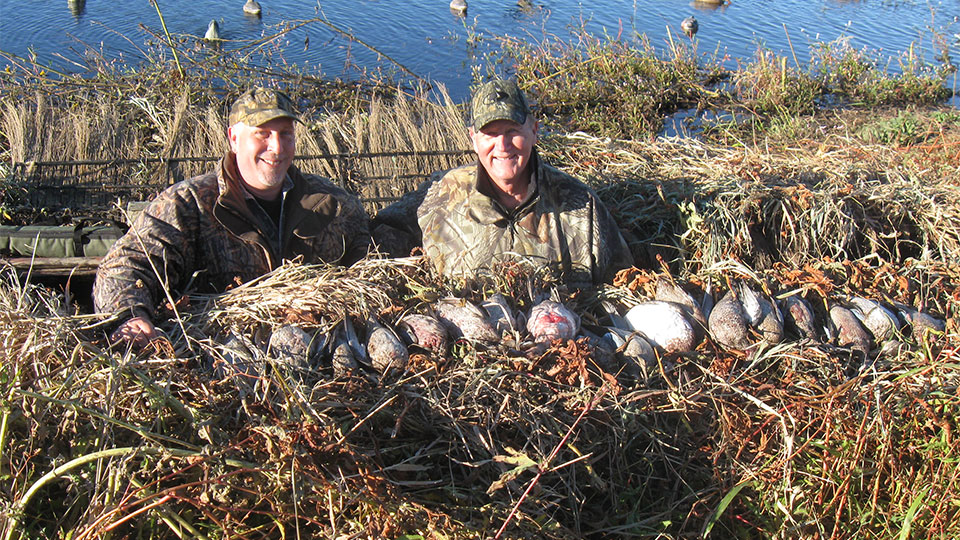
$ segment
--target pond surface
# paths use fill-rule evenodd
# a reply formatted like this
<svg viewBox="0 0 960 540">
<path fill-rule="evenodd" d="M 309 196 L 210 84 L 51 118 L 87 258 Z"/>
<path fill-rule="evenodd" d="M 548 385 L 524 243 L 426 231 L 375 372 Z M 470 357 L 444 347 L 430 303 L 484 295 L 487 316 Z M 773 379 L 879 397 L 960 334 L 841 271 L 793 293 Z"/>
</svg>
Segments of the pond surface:
<svg viewBox="0 0 960 540">
<path fill-rule="evenodd" d="M 569 38 L 571 28 L 585 28 L 592 33 L 631 38 L 644 33 L 656 49 L 667 47 L 669 39 L 688 39 L 678 30 L 681 19 L 694 14 L 699 22 L 698 53 L 728 55 L 731 62 L 750 59 L 761 44 L 777 53 L 806 62 L 812 43 L 847 38 L 853 47 L 870 49 L 890 56 L 889 70 L 898 71 L 897 56 L 910 50 L 930 63 L 947 47 L 951 53 L 958 45 L 960 3 L 956 0 L 734 0 L 721 8 L 683 0 L 468 0 L 467 16 L 459 17 L 449 9 L 448 0 L 353 0 L 331 1 L 261 0 L 262 17 L 246 16 L 242 9 L 245 0 L 158 0 L 168 32 L 191 43 L 204 34 L 211 19 L 217 19 L 225 48 L 241 48 L 264 36 L 275 35 L 285 24 L 322 17 L 357 40 L 352 40 L 317 20 L 295 29 L 261 48 L 275 60 L 293 63 L 334 76 L 355 78 L 378 67 L 404 75 L 398 65 L 427 80 L 442 82 L 458 101 L 467 95 L 473 66 L 483 65 L 497 46 L 496 36 L 509 35 L 540 41 L 546 34 Z M 163 32 L 157 9 L 149 0 L 0 0 L 0 51 L 22 57 L 35 54 L 40 61 L 61 70 L 77 70 L 73 62 L 91 54 L 135 64 L 148 56 L 167 54 L 157 38 Z"/>
</svg>

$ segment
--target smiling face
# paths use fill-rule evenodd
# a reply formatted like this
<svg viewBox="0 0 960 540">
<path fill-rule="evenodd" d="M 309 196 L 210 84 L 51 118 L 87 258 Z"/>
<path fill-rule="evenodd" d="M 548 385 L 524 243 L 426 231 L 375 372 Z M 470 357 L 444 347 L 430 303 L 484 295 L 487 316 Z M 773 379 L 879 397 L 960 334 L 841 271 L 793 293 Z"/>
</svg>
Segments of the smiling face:
<svg viewBox="0 0 960 540">
<path fill-rule="evenodd" d="M 231 149 L 236 155 L 238 169 L 243 181 L 251 192 L 260 197 L 269 200 L 275 199 L 281 191 L 285 177 L 294 157 L 296 144 L 293 118 L 275 118 L 258 126 L 249 126 L 241 122 L 228 128 L 228 137 Z"/>
<path fill-rule="evenodd" d="M 470 128 L 469 133 L 480 163 L 496 186 L 506 193 L 525 192 L 530 176 L 528 168 L 533 147 L 537 140 L 537 122 L 529 116 L 522 125 L 510 120 L 495 120 L 476 130 Z"/>
</svg>

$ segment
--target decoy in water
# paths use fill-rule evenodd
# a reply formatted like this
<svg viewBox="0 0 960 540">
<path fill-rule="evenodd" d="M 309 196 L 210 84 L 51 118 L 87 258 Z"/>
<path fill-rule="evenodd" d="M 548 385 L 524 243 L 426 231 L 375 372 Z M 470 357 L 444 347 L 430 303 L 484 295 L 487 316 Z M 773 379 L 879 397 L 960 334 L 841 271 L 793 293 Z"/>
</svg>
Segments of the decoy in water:
<svg viewBox="0 0 960 540">
<path fill-rule="evenodd" d="M 67 4 L 70 11 L 73 16 L 77 17 L 83 14 L 85 7 L 85 0 L 68 0 Z"/>
<path fill-rule="evenodd" d="M 450 5 L 449 3 L 450 10 L 460 15 L 464 15 L 467 10 L 467 4 L 466 0 L 451 0 Z"/>
<path fill-rule="evenodd" d="M 211 20 L 209 24 L 206 32 L 204 36 L 204 40 L 211 41 L 218 41 L 221 39 L 219 25 L 216 20 Z"/>
<path fill-rule="evenodd" d="M 698 22 L 695 17 L 689 16 L 681 21 L 680 26 L 681 30 L 688 36 L 691 40 L 698 31 L 699 27 Z"/>
<path fill-rule="evenodd" d="M 261 7 L 259 3 L 255 0 L 247 0 L 243 7 L 243 10 L 245 14 L 256 16 L 261 16 Z"/>
</svg>

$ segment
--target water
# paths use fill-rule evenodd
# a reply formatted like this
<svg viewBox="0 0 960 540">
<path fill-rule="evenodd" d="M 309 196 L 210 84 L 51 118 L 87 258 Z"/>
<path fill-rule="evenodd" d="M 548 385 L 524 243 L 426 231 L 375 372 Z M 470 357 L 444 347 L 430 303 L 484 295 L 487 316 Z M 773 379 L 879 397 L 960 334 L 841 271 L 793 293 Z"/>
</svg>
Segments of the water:
<svg viewBox="0 0 960 540">
<path fill-rule="evenodd" d="M 761 44 L 777 53 L 806 62 L 813 42 L 849 38 L 851 45 L 895 56 L 913 47 L 914 53 L 932 63 L 944 45 L 958 47 L 960 1 L 951 0 L 737 0 L 716 9 L 684 0 L 533 0 L 525 9 L 514 0 L 470 0 L 466 18 L 450 12 L 447 0 L 351 0 L 315 2 L 291 0 L 261 0 L 262 18 L 247 17 L 241 10 L 245 0 L 158 0 L 169 32 L 191 44 L 204 33 L 211 19 L 218 19 L 226 48 L 245 47 L 264 36 L 275 34 L 284 24 L 322 17 L 365 43 L 354 42 L 320 22 L 309 23 L 260 48 L 274 59 L 321 70 L 325 75 L 354 78 L 379 67 L 410 79 L 398 65 L 422 78 L 443 83 L 457 100 L 466 97 L 473 67 L 484 64 L 497 46 L 495 36 L 506 35 L 538 40 L 547 35 L 570 37 L 570 27 L 583 27 L 592 33 L 629 38 L 644 33 L 656 48 L 666 48 L 669 38 L 686 40 L 678 26 L 683 17 L 694 14 L 699 21 L 698 50 L 701 55 L 716 51 L 730 63 L 750 59 Z M 76 62 L 89 55 L 136 64 L 148 56 L 168 54 L 154 36 L 163 34 L 157 10 L 148 0 L 30 0 L 0 0 L 0 51 L 23 57 L 34 54 L 40 61 L 59 70 L 77 70 Z M 899 69 L 895 60 L 890 61 L 890 71 Z"/>
</svg>

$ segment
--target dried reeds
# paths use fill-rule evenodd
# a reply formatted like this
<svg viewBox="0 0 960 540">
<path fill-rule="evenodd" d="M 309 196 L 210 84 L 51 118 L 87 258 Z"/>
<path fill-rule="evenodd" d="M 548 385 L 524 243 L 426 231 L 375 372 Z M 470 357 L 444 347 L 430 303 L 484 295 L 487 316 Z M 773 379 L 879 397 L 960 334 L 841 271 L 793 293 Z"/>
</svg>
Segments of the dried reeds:
<svg viewBox="0 0 960 540">
<path fill-rule="evenodd" d="M 923 306 L 948 318 L 947 335 L 905 343 L 899 354 L 850 379 L 844 350 L 792 342 L 747 357 L 723 352 L 707 341 L 693 355 L 666 355 L 639 385 L 600 371 L 586 342 L 559 342 L 532 356 L 460 344 L 445 358 L 416 353 L 407 372 L 398 378 L 332 377 L 328 367 L 292 375 L 267 351 L 255 386 L 211 372 L 204 357 L 221 352 L 216 330 L 226 324 L 249 336 L 292 322 L 323 329 L 320 320 L 370 309 L 388 317 L 442 294 L 446 287 L 412 261 L 368 260 L 351 269 L 291 266 L 218 296 L 192 298 L 179 320 L 160 324 L 174 337 L 182 326 L 199 353 L 178 346 L 137 354 L 108 347 L 90 317 L 67 316 L 50 292 L 14 282 L 4 284 L 0 330 L 5 337 L 0 388 L 6 405 L 0 431 L 1 466 L 15 478 L 1 493 L 13 538 L 71 534 L 78 538 L 149 530 L 155 538 L 203 537 L 215 529 L 228 536 L 267 537 L 288 534 L 480 538 L 503 531 L 502 538 L 546 538 L 668 536 L 890 537 L 913 529 L 935 537 L 956 535 L 960 516 L 948 500 L 958 495 L 956 419 L 960 411 L 956 321 L 960 272 L 941 264 L 884 265 L 824 263 L 750 274 L 756 279 L 827 299 L 851 291 Z M 734 264 L 694 278 L 700 283 L 721 278 Z M 623 287 L 616 294 L 643 298 L 643 290 Z M 586 309 L 590 301 L 582 294 L 572 303 Z"/>
</svg>

